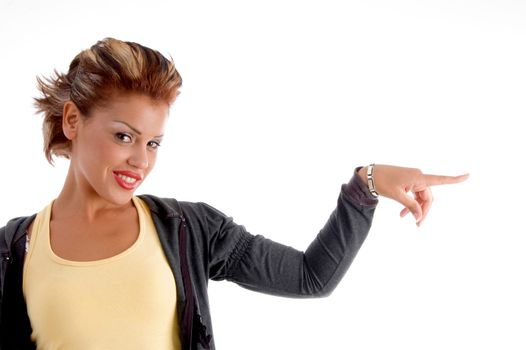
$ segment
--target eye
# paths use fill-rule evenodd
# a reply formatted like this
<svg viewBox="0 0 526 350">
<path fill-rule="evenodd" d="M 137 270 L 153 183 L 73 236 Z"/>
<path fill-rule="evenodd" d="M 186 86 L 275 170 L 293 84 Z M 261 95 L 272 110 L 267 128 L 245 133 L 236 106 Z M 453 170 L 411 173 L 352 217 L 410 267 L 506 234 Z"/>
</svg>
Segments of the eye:
<svg viewBox="0 0 526 350">
<path fill-rule="evenodd" d="M 116 139 L 117 139 L 122 142 L 127 143 L 131 142 L 132 140 L 131 136 L 130 135 L 125 133 L 120 133 L 120 132 L 115 134 Z"/>
<path fill-rule="evenodd" d="M 151 141 L 148 143 L 148 147 L 153 148 L 151 149 L 156 149 L 160 147 L 161 146 L 160 142 L 156 141 Z"/>
</svg>

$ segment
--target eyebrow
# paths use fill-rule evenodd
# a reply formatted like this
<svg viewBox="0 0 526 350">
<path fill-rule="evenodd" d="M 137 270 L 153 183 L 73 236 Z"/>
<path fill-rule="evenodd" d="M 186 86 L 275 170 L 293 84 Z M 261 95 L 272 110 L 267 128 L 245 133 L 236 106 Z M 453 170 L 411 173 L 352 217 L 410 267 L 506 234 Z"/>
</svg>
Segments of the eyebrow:
<svg viewBox="0 0 526 350">
<path fill-rule="evenodd" d="M 126 122 L 118 120 L 114 120 L 114 122 L 120 123 L 125 125 L 139 135 L 142 135 L 142 133 L 138 130 Z M 160 135 L 155 136 L 155 138 L 161 138 L 165 135 L 162 134 Z"/>
</svg>

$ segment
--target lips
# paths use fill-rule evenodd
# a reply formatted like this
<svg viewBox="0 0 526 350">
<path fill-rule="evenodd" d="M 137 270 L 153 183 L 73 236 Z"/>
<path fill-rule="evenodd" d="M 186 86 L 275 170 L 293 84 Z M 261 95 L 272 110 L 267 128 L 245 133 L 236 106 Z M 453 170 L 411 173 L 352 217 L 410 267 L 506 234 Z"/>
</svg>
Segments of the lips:
<svg viewBox="0 0 526 350">
<path fill-rule="evenodd" d="M 127 190 L 132 190 L 138 187 L 141 181 L 142 183 L 143 178 L 141 175 L 130 171 L 124 170 L 118 170 L 120 171 L 115 171 L 113 172 L 115 180 L 116 180 L 119 185 L 123 188 Z"/>
</svg>

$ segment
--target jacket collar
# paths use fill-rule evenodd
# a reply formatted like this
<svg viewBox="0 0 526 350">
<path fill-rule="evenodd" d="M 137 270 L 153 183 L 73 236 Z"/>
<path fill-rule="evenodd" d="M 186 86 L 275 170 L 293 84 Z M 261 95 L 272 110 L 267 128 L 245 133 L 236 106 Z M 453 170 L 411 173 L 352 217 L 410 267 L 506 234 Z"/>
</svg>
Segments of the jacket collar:
<svg viewBox="0 0 526 350">
<path fill-rule="evenodd" d="M 182 213 L 180 207 L 178 203 L 175 199 L 171 198 L 160 198 L 156 196 L 148 194 L 142 194 L 137 196 L 145 201 L 146 201 L 151 211 L 156 213 L 159 217 L 164 218 L 182 217 Z"/>
</svg>

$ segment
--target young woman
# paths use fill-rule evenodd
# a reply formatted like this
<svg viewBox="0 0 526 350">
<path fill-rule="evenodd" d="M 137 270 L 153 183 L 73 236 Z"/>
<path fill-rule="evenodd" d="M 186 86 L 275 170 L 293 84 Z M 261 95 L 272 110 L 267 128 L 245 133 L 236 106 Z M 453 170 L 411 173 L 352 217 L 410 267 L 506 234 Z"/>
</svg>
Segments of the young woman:
<svg viewBox="0 0 526 350">
<path fill-rule="evenodd" d="M 379 195 L 394 199 L 405 207 L 401 215 L 411 212 L 420 226 L 433 203 L 430 186 L 457 183 L 466 179 L 467 175 L 457 177 L 425 175 L 417 169 L 380 165 L 357 168 L 349 183 L 343 185 L 334 210 L 325 225 L 304 253 L 249 233 L 225 214 L 205 203 L 179 202 L 174 199 L 146 195 L 134 196 L 135 191 L 153 169 L 171 104 L 175 101 L 182 80 L 173 63 L 158 52 L 138 44 L 107 38 L 75 56 L 67 73 L 38 81 L 42 96 L 36 99 L 37 108 L 44 114 L 44 135 L 45 155 L 50 163 L 54 155 L 69 158 L 70 166 L 62 191 L 39 213 L 11 220 L 0 231 L 1 274 L 0 349 L 215 349 L 207 293 L 207 279 L 233 281 L 249 289 L 277 295 L 304 297 L 326 296 L 334 289 L 348 268 L 367 235 Z"/>
</svg>

